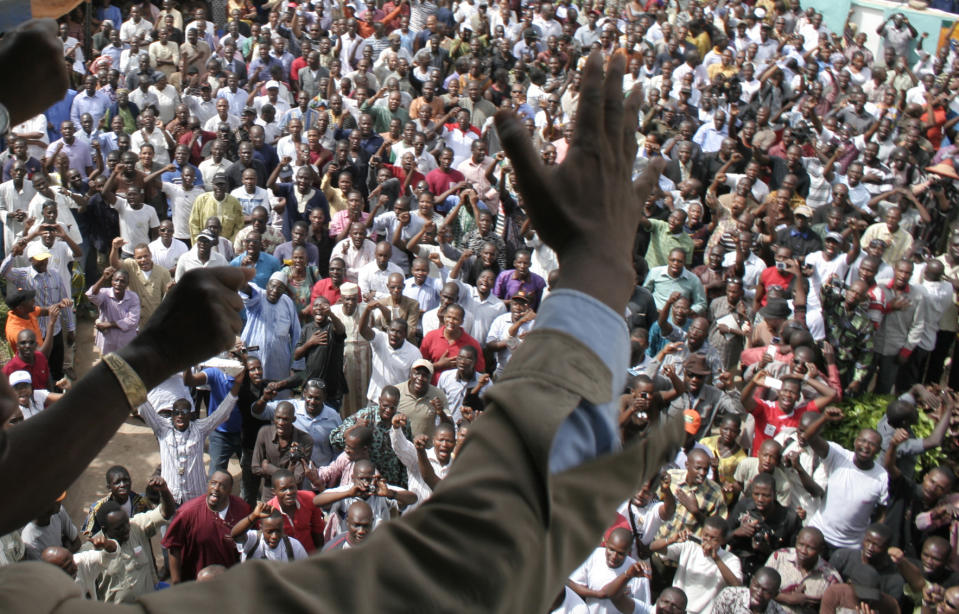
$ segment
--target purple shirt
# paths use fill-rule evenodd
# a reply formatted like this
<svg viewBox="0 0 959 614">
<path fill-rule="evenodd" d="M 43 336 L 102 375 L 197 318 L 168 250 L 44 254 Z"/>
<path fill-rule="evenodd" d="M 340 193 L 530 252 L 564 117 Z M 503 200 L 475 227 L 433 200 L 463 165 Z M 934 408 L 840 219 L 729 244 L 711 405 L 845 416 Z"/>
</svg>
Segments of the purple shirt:
<svg viewBox="0 0 959 614">
<path fill-rule="evenodd" d="M 50 143 L 46 150 L 45 155 L 48 159 L 52 157 L 57 148 L 58 144 L 62 142 L 63 146 L 60 152 L 64 154 L 69 158 L 70 168 L 75 169 L 81 174 L 81 178 L 85 181 L 87 177 L 86 169 L 94 166 L 90 146 L 80 138 L 74 137 L 74 143 L 71 145 L 67 144 L 62 138 Z"/>
<path fill-rule="evenodd" d="M 522 282 L 514 277 L 515 269 L 510 269 L 501 272 L 498 276 L 494 286 L 493 293 L 502 300 L 508 300 L 520 290 L 524 290 L 532 296 L 530 306 L 535 310 L 537 309 L 541 298 L 543 289 L 546 287 L 546 282 L 540 275 L 530 272 L 528 281 Z"/>
<path fill-rule="evenodd" d="M 127 289 L 122 300 L 118 301 L 114 298 L 113 288 L 101 288 L 97 294 L 92 294 L 92 287 L 86 293 L 87 298 L 99 309 L 98 321 L 116 322 L 118 328 L 111 328 L 104 331 L 97 331 L 95 341 L 97 346 L 104 355 L 125 346 L 137 335 L 140 316 L 140 299 L 136 293 Z"/>
</svg>

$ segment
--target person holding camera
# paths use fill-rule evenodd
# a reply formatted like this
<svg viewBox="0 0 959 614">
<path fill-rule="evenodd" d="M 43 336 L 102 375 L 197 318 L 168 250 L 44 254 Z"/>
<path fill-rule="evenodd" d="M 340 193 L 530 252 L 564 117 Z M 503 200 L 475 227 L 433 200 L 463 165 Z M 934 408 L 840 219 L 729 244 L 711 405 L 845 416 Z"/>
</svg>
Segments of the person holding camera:
<svg viewBox="0 0 959 614">
<path fill-rule="evenodd" d="M 398 512 L 417 502 L 418 496 L 412 492 L 390 484 L 377 473 L 373 464 L 369 459 L 360 459 L 353 465 L 351 483 L 327 489 L 313 498 L 313 504 L 317 507 L 330 507 L 324 534 L 326 541 L 330 540 L 346 528 L 348 511 L 355 502 L 361 501 L 369 505 L 372 511 L 374 529 L 381 523 L 390 520 L 394 511 Z"/>
<path fill-rule="evenodd" d="M 305 478 L 306 463 L 311 457 L 313 449 L 313 441 L 310 435 L 294 426 L 295 412 L 293 404 L 285 401 L 278 403 L 272 414 L 272 424 L 261 428 L 257 436 L 253 454 L 252 469 L 254 474 L 263 478 L 261 489 L 261 499 L 266 500 L 273 498 L 272 475 L 281 469 L 288 469 L 293 472 L 297 484 L 301 484 Z"/>
<path fill-rule="evenodd" d="M 750 496 L 742 498 L 733 509 L 729 517 L 731 523 L 739 523 L 729 536 L 728 549 L 741 559 L 744 573 L 747 578 L 763 565 L 772 552 L 794 543 L 795 538 L 802 525 L 796 511 L 780 504 L 776 499 L 776 478 L 770 473 L 760 473 L 752 480 Z"/>
</svg>

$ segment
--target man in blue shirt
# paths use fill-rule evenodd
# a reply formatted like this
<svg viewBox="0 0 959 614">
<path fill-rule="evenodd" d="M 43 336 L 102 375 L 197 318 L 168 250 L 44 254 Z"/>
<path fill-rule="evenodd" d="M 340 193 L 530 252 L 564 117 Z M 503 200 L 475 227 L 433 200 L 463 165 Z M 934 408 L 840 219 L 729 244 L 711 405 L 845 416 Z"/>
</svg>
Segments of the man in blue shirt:
<svg viewBox="0 0 959 614">
<path fill-rule="evenodd" d="M 265 288 L 272 274 L 281 270 L 282 266 L 281 262 L 269 253 L 263 251 L 262 236 L 255 231 L 248 234 L 244 242 L 245 253 L 237 256 L 229 263 L 233 266 L 253 267 L 257 270 L 252 282 L 261 288 Z"/>
<path fill-rule="evenodd" d="M 326 383 L 319 379 L 312 379 L 307 381 L 303 389 L 301 399 L 288 401 L 295 407 L 294 427 L 309 434 L 314 443 L 311 459 L 313 465 L 320 467 L 330 464 L 337 454 L 330 441 L 330 433 L 343 422 L 337 411 L 325 403 L 326 397 Z M 274 401 L 277 395 L 277 390 L 267 388 L 262 396 L 252 407 L 253 416 L 259 419 L 266 420 L 272 419 L 275 410 L 280 401 Z"/>
</svg>

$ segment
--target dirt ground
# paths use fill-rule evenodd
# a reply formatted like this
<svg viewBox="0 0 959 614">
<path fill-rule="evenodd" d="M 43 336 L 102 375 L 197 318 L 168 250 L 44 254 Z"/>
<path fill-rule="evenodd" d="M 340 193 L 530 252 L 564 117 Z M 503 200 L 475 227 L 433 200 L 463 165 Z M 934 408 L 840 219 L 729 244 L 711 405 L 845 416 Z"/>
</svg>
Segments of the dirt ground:
<svg viewBox="0 0 959 614">
<path fill-rule="evenodd" d="M 105 477 L 107 469 L 118 464 L 125 466 L 131 474 L 134 490 L 142 494 L 145 484 L 160 462 L 159 448 L 152 431 L 141 419 L 129 417 L 106 446 L 81 475 L 70 487 L 64 505 L 78 527 L 84 522 L 90 505 L 106 494 Z M 78 321 L 77 354 L 75 361 L 75 370 L 78 377 L 82 377 L 91 367 L 95 358 L 93 350 L 93 328 L 91 319 L 80 317 Z M 238 494 L 240 469 L 238 462 L 234 458 L 229 469 L 236 479 L 235 494 Z M 205 461 L 208 467 L 209 457 L 205 454 Z"/>
</svg>

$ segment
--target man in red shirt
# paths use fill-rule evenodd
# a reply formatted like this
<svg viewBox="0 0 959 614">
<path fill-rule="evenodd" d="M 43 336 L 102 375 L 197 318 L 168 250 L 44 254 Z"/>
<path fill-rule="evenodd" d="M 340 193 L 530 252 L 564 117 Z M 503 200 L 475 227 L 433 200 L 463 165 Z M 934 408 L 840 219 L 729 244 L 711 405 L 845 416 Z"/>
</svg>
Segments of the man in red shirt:
<svg viewBox="0 0 959 614">
<path fill-rule="evenodd" d="M 479 373 L 485 371 L 485 363 L 482 350 L 478 342 L 465 331 L 462 326 L 465 310 L 458 304 L 454 303 L 448 306 L 442 316 L 443 326 L 426 334 L 420 346 L 420 351 L 424 358 L 432 362 L 434 369 L 432 384 L 436 384 L 441 372 L 456 366 L 456 359 L 461 348 L 467 345 L 473 346 L 477 352 L 477 363 L 476 368 Z"/>
<path fill-rule="evenodd" d="M 239 558 L 235 544 L 230 536 L 233 526 L 250 513 L 250 508 L 245 501 L 229 494 L 233 488 L 233 478 L 228 472 L 217 471 L 209 478 L 207 495 L 194 498 L 180 507 L 169 526 L 161 545 L 169 550 L 170 582 L 174 584 L 196 579 L 197 572 L 209 565 L 218 564 L 229 567 L 238 562 Z"/>
<path fill-rule="evenodd" d="M 447 147 L 442 150 L 437 159 L 438 168 L 431 170 L 426 176 L 426 181 L 430 191 L 435 196 L 434 207 L 437 212 L 446 213 L 457 203 L 447 200 L 452 194 L 463 186 L 465 182 L 465 176 L 459 171 L 452 168 L 454 157 L 454 151 Z"/>
<path fill-rule="evenodd" d="M 312 288 L 310 300 L 311 304 L 319 297 L 325 297 L 333 306 L 339 302 L 341 295 L 341 286 L 345 280 L 345 261 L 341 258 L 337 257 L 330 260 L 329 267 L 329 277 L 317 281 Z"/>
<path fill-rule="evenodd" d="M 13 372 L 22 370 L 31 373 L 33 389 L 49 389 L 51 375 L 46 354 L 52 349 L 53 335 L 49 334 L 39 352 L 37 350 L 37 337 L 32 329 L 24 329 L 19 332 L 17 337 L 16 354 L 3 368 L 3 373 L 8 376 Z"/>
<path fill-rule="evenodd" d="M 298 489 L 293 472 L 282 468 L 271 477 L 275 495 L 268 503 L 272 508 L 280 511 L 283 516 L 285 534 L 297 539 L 309 554 L 323 547 L 323 533 L 325 525 L 323 510 L 312 503 L 315 495 L 312 491 Z"/>
<path fill-rule="evenodd" d="M 808 411 L 820 411 L 836 399 L 836 391 L 814 378 L 789 376 L 779 380 L 769 377 L 764 370 L 760 370 L 751 378 L 742 391 L 742 400 L 744 408 L 752 414 L 755 420 L 755 433 L 751 456 L 758 456 L 759 449 L 763 442 L 774 437 L 784 428 L 798 429 L 801 416 Z M 774 387 L 780 386 L 777 400 L 773 403 L 758 399 L 754 393 L 757 387 Z M 807 384 L 821 395 L 801 407 L 795 407 L 803 384 Z"/>
<path fill-rule="evenodd" d="M 792 250 L 788 247 L 781 246 L 776 249 L 774 266 L 766 268 L 760 275 L 759 282 L 756 287 L 754 302 L 754 311 L 758 312 L 760 308 L 765 306 L 768 299 L 767 295 L 772 287 L 780 287 L 785 293 L 779 295 L 785 298 L 795 298 L 797 306 L 805 307 L 806 286 L 803 276 L 800 271 L 798 261 L 793 258 Z"/>
</svg>

